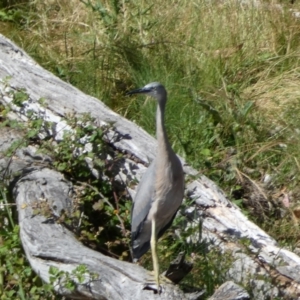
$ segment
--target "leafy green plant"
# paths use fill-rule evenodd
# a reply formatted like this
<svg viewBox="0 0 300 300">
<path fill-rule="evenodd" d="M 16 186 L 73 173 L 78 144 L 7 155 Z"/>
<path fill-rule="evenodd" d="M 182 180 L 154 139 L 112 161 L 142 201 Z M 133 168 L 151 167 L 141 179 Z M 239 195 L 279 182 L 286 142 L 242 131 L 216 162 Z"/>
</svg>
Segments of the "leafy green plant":
<svg viewBox="0 0 300 300">
<path fill-rule="evenodd" d="M 78 284 L 85 284 L 89 282 L 90 281 L 98 279 L 98 275 L 97 274 L 93 274 L 88 271 L 87 267 L 83 265 L 80 265 L 70 272 L 64 271 L 60 271 L 58 268 L 54 267 L 50 267 L 49 270 L 50 280 L 50 284 L 53 286 L 62 286 L 67 289 L 71 291 L 75 290 Z"/>
<path fill-rule="evenodd" d="M 63 140 L 55 145 L 53 150 L 53 140 L 43 140 L 40 145 L 40 150 L 53 157 L 53 164 L 57 170 L 61 172 L 75 184 L 78 195 L 80 194 L 74 203 L 74 210 L 72 215 L 63 214 L 58 221 L 67 224 L 78 236 L 81 241 L 87 245 L 97 250 L 121 259 L 129 259 L 128 246 L 129 241 L 128 236 L 130 204 L 125 197 L 120 195 L 124 192 L 119 190 L 115 177 L 118 172 L 117 165 L 122 156 L 115 154 L 104 141 L 107 132 L 110 127 L 98 127 L 94 124 L 95 120 L 88 115 L 84 115 L 81 117 L 71 116 L 68 121 L 72 131 L 65 132 Z"/>
<path fill-rule="evenodd" d="M 24 23 L 28 17 L 27 11 L 28 12 L 27 6 L 29 1 L 30 0 L 21 1 L 15 0 L 17 1 L 9 0 L 2 0 L 0 4 L 0 21 L 8 22 L 12 22 L 16 24 L 24 24 Z"/>
</svg>

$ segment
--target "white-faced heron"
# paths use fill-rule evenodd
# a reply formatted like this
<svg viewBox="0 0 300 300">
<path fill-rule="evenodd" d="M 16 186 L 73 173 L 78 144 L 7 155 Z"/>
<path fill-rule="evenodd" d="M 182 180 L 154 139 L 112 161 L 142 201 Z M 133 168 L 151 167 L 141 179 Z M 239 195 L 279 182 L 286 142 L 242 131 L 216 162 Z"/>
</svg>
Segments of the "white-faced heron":
<svg viewBox="0 0 300 300">
<path fill-rule="evenodd" d="M 159 267 L 156 249 L 157 239 L 170 227 L 178 209 L 182 202 L 184 193 L 184 177 L 181 162 L 174 152 L 168 140 L 164 122 L 164 115 L 167 98 L 167 93 L 163 85 L 157 82 L 153 82 L 148 84 L 142 88 L 130 92 L 127 94 L 144 94 L 149 95 L 157 100 L 156 127 L 156 132 L 158 145 L 156 157 L 147 170 L 144 175 L 138 186 L 131 213 L 132 248 L 133 256 L 133 260 L 137 261 L 142 255 L 146 253 L 151 246 L 154 273 L 158 291 L 160 292 L 159 275 Z"/>
</svg>

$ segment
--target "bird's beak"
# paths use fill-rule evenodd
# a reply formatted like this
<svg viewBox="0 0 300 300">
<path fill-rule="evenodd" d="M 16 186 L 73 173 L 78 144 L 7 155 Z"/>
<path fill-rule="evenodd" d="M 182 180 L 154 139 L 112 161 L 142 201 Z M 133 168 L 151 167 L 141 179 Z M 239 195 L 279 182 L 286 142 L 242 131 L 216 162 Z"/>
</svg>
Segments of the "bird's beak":
<svg viewBox="0 0 300 300">
<path fill-rule="evenodd" d="M 126 95 L 139 94 L 146 94 L 152 91 L 150 90 L 152 89 L 148 88 L 142 87 L 144 88 L 141 88 L 134 90 L 131 91 L 126 93 Z"/>
</svg>

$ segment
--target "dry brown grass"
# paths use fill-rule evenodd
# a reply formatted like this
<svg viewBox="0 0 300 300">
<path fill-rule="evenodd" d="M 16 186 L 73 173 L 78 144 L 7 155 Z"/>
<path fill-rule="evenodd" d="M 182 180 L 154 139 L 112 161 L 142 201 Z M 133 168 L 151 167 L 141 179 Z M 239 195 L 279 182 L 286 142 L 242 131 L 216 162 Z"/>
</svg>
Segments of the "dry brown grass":
<svg viewBox="0 0 300 300">
<path fill-rule="evenodd" d="M 300 77 L 300 68 L 298 68 L 293 70 L 285 72 L 276 76 L 272 77 L 264 77 L 263 75 L 261 80 L 247 88 L 243 92 L 243 97 L 254 101 L 259 110 L 263 112 L 267 118 L 271 123 L 279 122 L 284 119 L 286 110 L 296 105 L 299 105 L 300 95 L 299 83 Z"/>
<path fill-rule="evenodd" d="M 176 2 L 172 4 L 168 2 L 153 1 L 149 13 L 143 16 L 139 12 L 150 7 L 149 3 L 129 3 L 123 4 L 118 20 L 119 35 L 128 34 L 131 28 L 139 29 L 130 35 L 134 39 L 139 38 L 141 44 L 147 44 L 159 40 L 168 41 L 179 44 L 188 44 L 198 51 L 217 50 L 221 48 L 229 48 L 244 43 L 244 51 L 247 56 L 259 51 L 275 51 L 276 47 L 277 26 L 281 28 L 285 25 L 283 14 L 274 6 L 263 9 L 252 8 L 240 5 L 236 5 L 236 1 L 228 1 L 224 4 L 216 5 L 212 2 Z M 71 1 L 45 0 L 34 3 L 34 8 L 37 18 L 31 20 L 31 24 L 27 28 L 32 39 L 39 38 L 44 47 L 64 52 L 66 42 L 79 48 L 85 48 L 84 43 L 91 39 L 95 38 L 98 44 L 108 43 L 105 34 L 105 25 L 97 15 L 79 1 Z M 152 20 L 156 22 L 155 30 L 151 31 L 145 29 Z M 109 1 L 107 1 L 107 13 L 111 13 Z"/>
</svg>

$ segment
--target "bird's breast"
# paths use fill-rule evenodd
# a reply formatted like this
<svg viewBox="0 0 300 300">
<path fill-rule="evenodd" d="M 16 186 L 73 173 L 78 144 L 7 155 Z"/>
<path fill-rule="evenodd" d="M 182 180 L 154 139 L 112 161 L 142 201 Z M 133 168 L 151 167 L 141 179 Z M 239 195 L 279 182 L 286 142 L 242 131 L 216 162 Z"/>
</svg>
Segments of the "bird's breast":
<svg viewBox="0 0 300 300">
<path fill-rule="evenodd" d="M 180 161 L 174 169 L 174 165 L 170 162 L 159 165 L 159 161 L 157 161 L 155 181 L 155 195 L 153 200 L 153 204 L 149 213 L 149 217 L 156 216 L 156 220 L 165 220 L 166 222 L 170 220 L 181 204 L 183 197 L 184 189 L 183 174 L 182 167 Z"/>
</svg>

